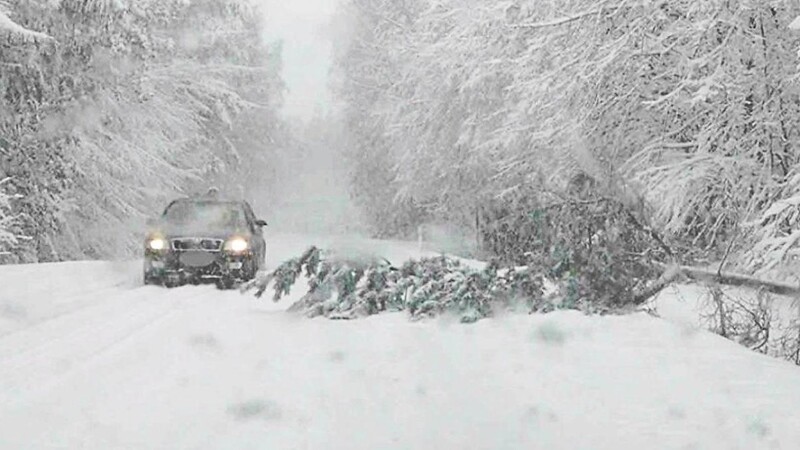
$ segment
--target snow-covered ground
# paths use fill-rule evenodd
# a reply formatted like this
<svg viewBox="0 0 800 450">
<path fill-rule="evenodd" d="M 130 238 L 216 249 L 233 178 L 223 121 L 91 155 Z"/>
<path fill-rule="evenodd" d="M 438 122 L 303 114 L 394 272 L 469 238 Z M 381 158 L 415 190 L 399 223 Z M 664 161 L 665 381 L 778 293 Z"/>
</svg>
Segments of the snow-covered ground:
<svg viewBox="0 0 800 450">
<path fill-rule="evenodd" d="M 0 448 L 5 449 L 688 449 L 800 449 L 800 369 L 780 360 L 762 356 L 690 325 L 639 314 L 622 317 L 586 317 L 574 312 L 543 316 L 506 316 L 464 326 L 446 318 L 414 323 L 397 313 L 349 322 L 301 319 L 282 311 L 289 305 L 207 287 L 188 287 L 175 290 L 138 286 L 138 263 L 80 263 L 0 267 Z M 312 243 L 327 245 L 325 240 L 292 236 L 271 236 L 270 264 L 295 255 Z M 351 241 L 352 247 L 368 248 L 398 259 L 417 255 L 414 244 Z"/>
</svg>

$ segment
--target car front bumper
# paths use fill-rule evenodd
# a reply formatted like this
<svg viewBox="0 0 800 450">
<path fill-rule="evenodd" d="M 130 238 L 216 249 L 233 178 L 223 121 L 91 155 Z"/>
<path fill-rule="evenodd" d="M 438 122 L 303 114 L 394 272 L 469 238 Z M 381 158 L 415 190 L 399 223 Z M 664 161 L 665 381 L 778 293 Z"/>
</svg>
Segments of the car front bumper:
<svg viewBox="0 0 800 450">
<path fill-rule="evenodd" d="M 234 280 L 245 279 L 247 263 L 250 254 L 233 254 L 222 251 L 213 252 L 207 251 L 179 251 L 171 250 L 163 252 L 146 251 L 144 257 L 144 271 L 145 279 L 155 281 L 169 282 L 173 284 L 194 283 L 200 283 L 204 281 L 215 281 L 225 279 Z"/>
</svg>

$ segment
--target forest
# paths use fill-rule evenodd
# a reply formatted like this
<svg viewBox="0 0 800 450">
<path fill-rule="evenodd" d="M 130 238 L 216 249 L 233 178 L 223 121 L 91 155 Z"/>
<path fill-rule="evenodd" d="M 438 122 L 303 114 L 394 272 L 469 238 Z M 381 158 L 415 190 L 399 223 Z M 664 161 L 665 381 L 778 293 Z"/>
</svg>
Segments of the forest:
<svg viewBox="0 0 800 450">
<path fill-rule="evenodd" d="M 258 3 L 246 1 L 120 0 L 0 1 L 0 193 L 0 262 L 41 262 L 134 255 L 139 249 L 144 221 L 174 195 L 191 193 L 215 185 L 238 193 L 258 185 L 272 171 L 268 162 L 286 141 L 285 124 L 277 117 L 282 95 L 280 46 L 267 44 L 261 37 L 263 14 Z"/>
<path fill-rule="evenodd" d="M 340 6 L 331 86 L 342 106 L 324 132 L 290 123 L 282 116 L 281 44 L 261 39 L 265 5 L 250 0 L 6 0 L 0 3 L 0 212 L 0 241 L 4 262 L 39 262 L 135 254 L 139 221 L 174 194 L 192 192 L 214 183 L 234 192 L 280 190 L 279 161 L 298 146 L 329 145 L 345 164 L 344 183 L 372 237 L 414 239 L 426 226 L 445 225 L 464 241 L 461 253 L 507 264 L 554 263 L 566 271 L 588 273 L 601 266 L 611 268 L 591 276 L 630 286 L 657 276 L 659 264 L 723 265 L 736 271 L 783 280 L 792 279 L 800 240 L 800 96 L 800 5 L 790 0 L 739 1 L 515 0 L 349 0 Z"/>
<path fill-rule="evenodd" d="M 792 278 L 798 249 L 800 211 L 798 51 L 800 47 L 800 4 L 791 1 L 709 0 L 632 1 L 618 0 L 499 1 L 355 0 L 348 3 L 350 45 L 337 51 L 338 92 L 346 101 L 345 116 L 355 143 L 350 149 L 354 189 L 378 236 L 412 235 L 421 222 L 456 223 L 479 251 L 517 264 L 552 251 L 553 243 L 562 242 L 578 266 L 602 253 L 616 261 L 652 259 L 709 264 L 714 261 L 748 273 Z"/>
</svg>

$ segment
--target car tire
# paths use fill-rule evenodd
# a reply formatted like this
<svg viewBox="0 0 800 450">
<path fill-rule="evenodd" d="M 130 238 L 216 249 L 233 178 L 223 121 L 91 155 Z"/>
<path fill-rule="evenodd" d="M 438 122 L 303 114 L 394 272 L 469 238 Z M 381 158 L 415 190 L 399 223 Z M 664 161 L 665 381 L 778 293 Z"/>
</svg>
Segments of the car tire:
<svg viewBox="0 0 800 450">
<path fill-rule="evenodd" d="M 249 281 L 255 278 L 258 271 L 258 261 L 254 258 L 252 258 L 247 261 L 246 270 L 243 279 L 245 281 Z"/>
<path fill-rule="evenodd" d="M 234 285 L 235 280 L 231 277 L 230 276 L 226 276 L 226 277 L 221 278 L 217 281 L 216 285 L 218 289 L 223 290 L 227 290 L 231 289 Z"/>
</svg>

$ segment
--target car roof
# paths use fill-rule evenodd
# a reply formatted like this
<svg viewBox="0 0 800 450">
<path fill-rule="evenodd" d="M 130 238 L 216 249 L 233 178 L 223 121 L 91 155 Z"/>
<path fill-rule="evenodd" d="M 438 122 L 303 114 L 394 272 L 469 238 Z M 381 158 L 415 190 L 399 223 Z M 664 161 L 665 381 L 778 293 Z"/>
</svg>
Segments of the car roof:
<svg viewBox="0 0 800 450">
<path fill-rule="evenodd" d="M 202 197 L 186 197 L 173 200 L 170 204 L 179 203 L 213 203 L 218 204 L 239 205 L 243 205 L 247 202 L 240 200 L 236 200 L 218 199 Z"/>
<path fill-rule="evenodd" d="M 187 197 L 173 200 L 163 210 L 162 214 L 166 214 L 171 207 L 177 204 L 212 204 L 243 208 L 247 209 L 249 205 L 244 201 L 227 200 L 198 197 Z"/>
</svg>

